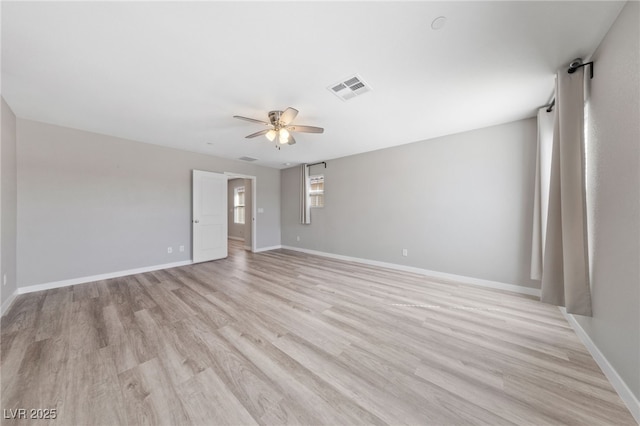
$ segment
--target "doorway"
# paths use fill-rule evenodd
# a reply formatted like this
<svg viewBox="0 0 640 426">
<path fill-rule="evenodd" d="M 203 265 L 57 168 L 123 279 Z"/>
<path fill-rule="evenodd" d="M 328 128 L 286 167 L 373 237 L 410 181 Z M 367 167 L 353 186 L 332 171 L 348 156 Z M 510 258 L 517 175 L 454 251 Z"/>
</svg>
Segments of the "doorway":
<svg viewBox="0 0 640 426">
<path fill-rule="evenodd" d="M 256 252 L 256 239 L 257 225 L 256 221 L 257 189 L 257 178 L 254 176 L 241 174 L 230 172 L 224 172 L 228 179 L 228 236 L 229 239 L 243 242 L 244 249 L 252 252 Z"/>
</svg>

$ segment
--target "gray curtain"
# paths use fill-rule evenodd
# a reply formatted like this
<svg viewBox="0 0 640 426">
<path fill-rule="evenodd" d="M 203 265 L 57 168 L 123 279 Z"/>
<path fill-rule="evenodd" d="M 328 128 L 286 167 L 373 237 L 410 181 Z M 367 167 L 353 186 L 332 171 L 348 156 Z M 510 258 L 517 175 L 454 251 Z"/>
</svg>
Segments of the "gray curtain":
<svg viewBox="0 0 640 426">
<path fill-rule="evenodd" d="M 584 155 L 584 67 L 572 74 L 568 74 L 565 69 L 558 72 L 556 82 L 556 103 L 557 115 L 554 125 L 549 186 L 548 211 L 542 260 L 541 301 L 566 307 L 568 313 L 591 316 L 591 301 L 588 266 Z"/>
<path fill-rule="evenodd" d="M 301 224 L 310 224 L 311 222 L 310 206 L 309 187 L 309 168 L 306 163 L 300 166 L 301 175 L 300 190 L 300 220 Z"/>
</svg>

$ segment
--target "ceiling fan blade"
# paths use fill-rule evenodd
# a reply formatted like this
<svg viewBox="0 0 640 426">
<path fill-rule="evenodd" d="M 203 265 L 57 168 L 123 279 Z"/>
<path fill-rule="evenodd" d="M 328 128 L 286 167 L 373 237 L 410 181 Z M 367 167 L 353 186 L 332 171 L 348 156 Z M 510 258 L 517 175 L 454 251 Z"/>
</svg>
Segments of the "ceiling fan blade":
<svg viewBox="0 0 640 426">
<path fill-rule="evenodd" d="M 258 123 L 266 125 L 270 125 L 270 123 L 263 121 L 251 118 L 235 115 L 234 114 L 233 118 L 239 119 L 252 122 Z"/>
<path fill-rule="evenodd" d="M 264 135 L 270 131 L 272 129 L 266 129 L 259 131 L 249 135 L 244 138 L 254 138 L 259 136 Z"/>
<path fill-rule="evenodd" d="M 290 133 L 287 144 L 292 145 L 296 143 L 296 142 L 295 138 Z"/>
<path fill-rule="evenodd" d="M 292 122 L 298 114 L 299 111 L 293 108 L 289 107 L 281 114 L 280 118 L 280 122 L 285 125 L 286 125 Z"/>
<path fill-rule="evenodd" d="M 292 131 L 307 133 L 323 133 L 324 129 L 319 127 L 302 125 L 293 125 L 291 126 L 286 126 L 287 130 Z"/>
</svg>

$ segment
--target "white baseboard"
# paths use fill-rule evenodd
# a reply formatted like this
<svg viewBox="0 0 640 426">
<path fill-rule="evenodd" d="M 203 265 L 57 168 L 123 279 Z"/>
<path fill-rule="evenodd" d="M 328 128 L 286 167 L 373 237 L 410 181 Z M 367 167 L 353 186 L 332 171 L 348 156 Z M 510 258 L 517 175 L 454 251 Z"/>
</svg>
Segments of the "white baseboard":
<svg viewBox="0 0 640 426">
<path fill-rule="evenodd" d="M 228 235 L 228 239 L 239 241 L 243 241 L 244 243 L 245 239 L 241 237 L 229 236 Z"/>
<path fill-rule="evenodd" d="M 523 294 L 540 297 L 540 289 L 531 288 L 527 287 L 493 281 L 470 277 L 428 270 L 420 268 L 354 257 L 318 251 L 283 245 L 281 248 L 341 260 L 349 261 L 403 271 L 415 273 L 435 278 L 457 281 L 461 283 L 508 291 Z"/>
<path fill-rule="evenodd" d="M 5 315 L 5 314 L 9 309 L 15 300 L 18 294 L 18 290 L 15 290 L 0 307 L 0 317 Z"/>
<path fill-rule="evenodd" d="M 189 265 L 193 263 L 191 260 L 183 261 L 145 267 L 97 275 L 82 277 L 47 283 L 17 288 L 17 294 L 23 294 L 40 291 L 80 284 L 102 280 L 120 277 L 170 268 Z"/>
<path fill-rule="evenodd" d="M 264 247 L 260 248 L 256 248 L 255 252 L 253 253 L 256 253 L 273 250 L 283 248 L 283 246 L 279 245 L 275 245 L 277 246 Z"/>
<path fill-rule="evenodd" d="M 640 402 L 607 359 L 573 315 L 567 313 L 565 308 L 559 307 L 560 310 L 579 338 L 588 350 L 611 384 L 628 408 L 635 420 L 640 424 Z"/>
</svg>

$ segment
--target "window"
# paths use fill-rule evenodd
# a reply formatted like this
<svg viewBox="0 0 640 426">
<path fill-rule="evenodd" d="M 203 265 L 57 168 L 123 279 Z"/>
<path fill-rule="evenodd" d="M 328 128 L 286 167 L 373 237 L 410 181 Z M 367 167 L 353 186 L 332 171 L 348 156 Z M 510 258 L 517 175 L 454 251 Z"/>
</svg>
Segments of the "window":
<svg viewBox="0 0 640 426">
<path fill-rule="evenodd" d="M 245 224 L 245 186 L 241 186 L 234 189 L 234 223 L 239 224 Z"/>
<path fill-rule="evenodd" d="M 310 207 L 315 208 L 324 207 L 324 175 L 317 175 L 315 176 L 310 176 L 309 180 L 310 182 L 310 188 L 309 192 L 310 198 Z"/>
</svg>

